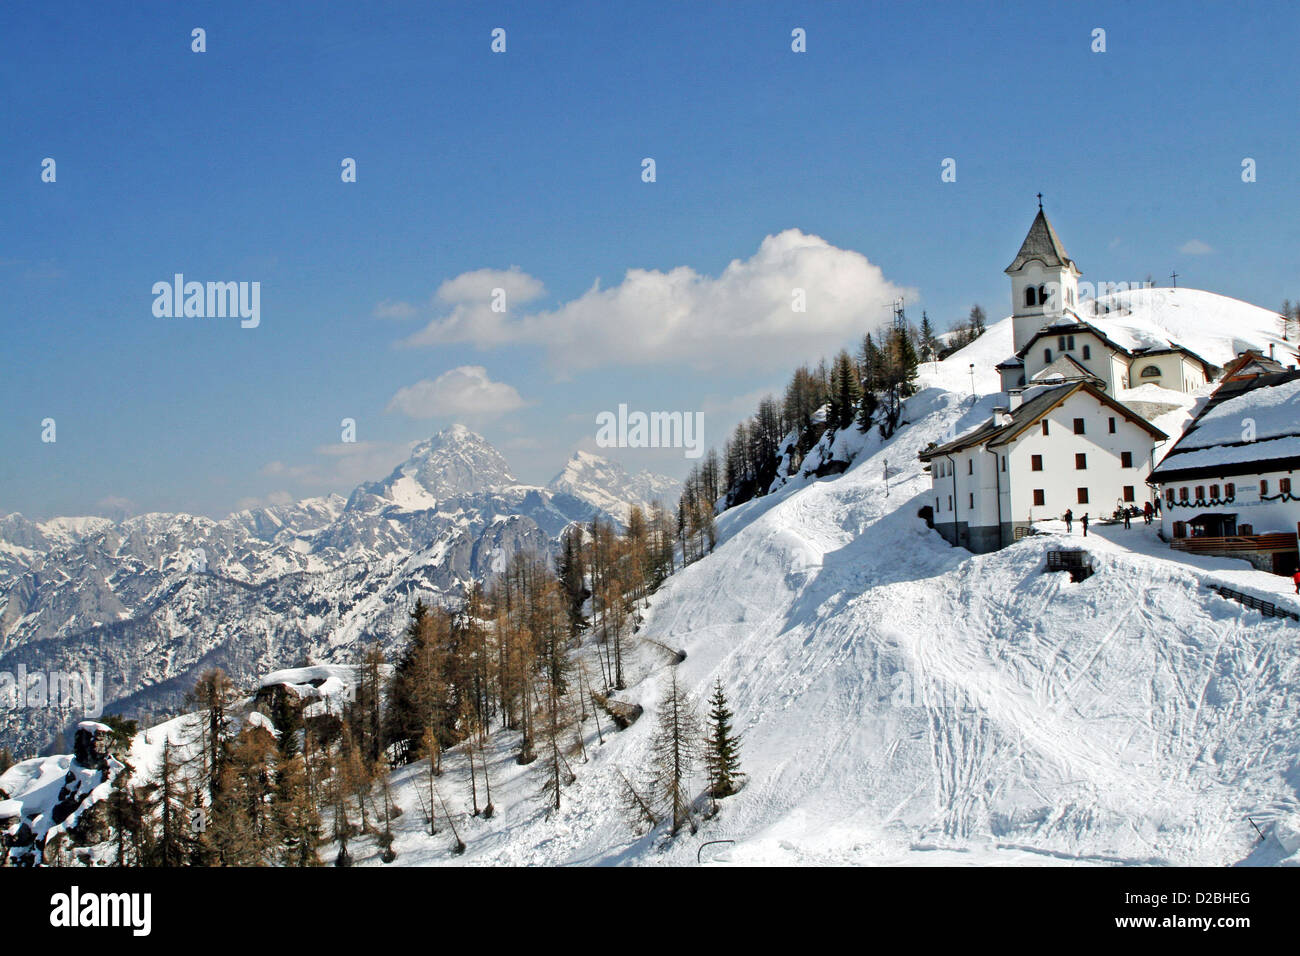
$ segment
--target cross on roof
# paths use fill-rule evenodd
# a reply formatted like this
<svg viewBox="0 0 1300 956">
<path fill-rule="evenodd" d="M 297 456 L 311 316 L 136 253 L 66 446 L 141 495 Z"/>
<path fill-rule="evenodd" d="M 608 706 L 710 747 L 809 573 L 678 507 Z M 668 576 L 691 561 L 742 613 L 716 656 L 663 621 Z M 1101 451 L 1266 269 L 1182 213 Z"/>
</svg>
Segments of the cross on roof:
<svg viewBox="0 0 1300 956">
<path fill-rule="evenodd" d="M 1042 210 L 1043 207 L 1042 202 L 1042 193 L 1038 191 L 1037 196 L 1039 209 Z"/>
</svg>

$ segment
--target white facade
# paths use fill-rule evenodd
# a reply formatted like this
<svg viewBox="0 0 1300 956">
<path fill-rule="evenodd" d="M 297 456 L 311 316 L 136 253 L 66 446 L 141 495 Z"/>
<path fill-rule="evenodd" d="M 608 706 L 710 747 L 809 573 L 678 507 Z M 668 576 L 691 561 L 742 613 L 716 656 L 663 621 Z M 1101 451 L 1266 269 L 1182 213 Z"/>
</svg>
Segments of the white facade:
<svg viewBox="0 0 1300 956">
<path fill-rule="evenodd" d="M 1019 270 L 1010 274 L 1012 288 L 1014 349 L 1018 351 L 1042 328 L 1060 318 L 1066 309 L 1072 310 L 1076 307 L 1078 271 L 1071 265 L 1049 266 L 1036 258 L 1023 264 Z"/>
<path fill-rule="evenodd" d="M 1175 524 L 1185 525 L 1194 518 L 1208 511 L 1235 514 L 1235 533 L 1244 535 L 1243 527 L 1248 525 L 1253 535 L 1280 533 L 1300 534 L 1300 473 L 1272 470 L 1248 475 L 1204 476 L 1160 483 L 1159 491 L 1162 501 L 1162 529 L 1167 539 L 1182 537 L 1189 533 L 1182 527 L 1183 534 L 1175 534 Z"/>
<path fill-rule="evenodd" d="M 1027 528 L 1033 521 L 1060 517 L 1069 509 L 1077 520 L 1087 513 L 1091 518 L 1107 517 L 1124 504 L 1140 507 L 1151 498 L 1146 481 L 1151 469 L 1154 441 L 1162 435 L 1134 413 L 1103 398 L 1089 386 L 1077 384 L 1027 391 L 1029 404 L 1020 407 L 1031 413 L 999 410 L 992 421 L 971 433 L 964 448 L 962 439 L 923 454 L 931 463 L 933 523 L 948 541 L 981 553 L 1011 544 L 1017 527 Z"/>
</svg>

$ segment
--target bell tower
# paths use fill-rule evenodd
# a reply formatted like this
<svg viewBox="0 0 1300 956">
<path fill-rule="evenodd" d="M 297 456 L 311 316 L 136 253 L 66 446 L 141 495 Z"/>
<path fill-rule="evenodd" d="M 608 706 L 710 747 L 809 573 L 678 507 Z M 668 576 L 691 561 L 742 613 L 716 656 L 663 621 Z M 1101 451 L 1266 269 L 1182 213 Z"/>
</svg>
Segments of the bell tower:
<svg viewBox="0 0 1300 956">
<path fill-rule="evenodd" d="M 1073 312 L 1076 306 L 1079 270 L 1067 254 L 1042 207 L 1042 197 L 1040 192 L 1038 212 L 1017 255 L 1005 271 L 1011 281 L 1014 348 L 1018 353 L 1041 328 L 1056 321 L 1067 311 Z"/>
</svg>

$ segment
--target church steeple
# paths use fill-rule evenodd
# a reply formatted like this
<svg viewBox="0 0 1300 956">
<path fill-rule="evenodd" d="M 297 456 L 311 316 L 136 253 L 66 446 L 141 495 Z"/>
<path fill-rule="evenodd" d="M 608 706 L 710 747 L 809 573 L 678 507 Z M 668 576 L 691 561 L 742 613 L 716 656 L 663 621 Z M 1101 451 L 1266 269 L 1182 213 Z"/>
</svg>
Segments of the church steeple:
<svg viewBox="0 0 1300 956">
<path fill-rule="evenodd" d="M 1017 353 L 1039 329 L 1057 320 L 1067 310 L 1072 310 L 1076 305 L 1078 268 L 1069 256 L 1042 208 L 1041 192 L 1038 211 L 1015 258 L 1004 272 L 1011 277 L 1013 308 L 1013 331 Z"/>
</svg>

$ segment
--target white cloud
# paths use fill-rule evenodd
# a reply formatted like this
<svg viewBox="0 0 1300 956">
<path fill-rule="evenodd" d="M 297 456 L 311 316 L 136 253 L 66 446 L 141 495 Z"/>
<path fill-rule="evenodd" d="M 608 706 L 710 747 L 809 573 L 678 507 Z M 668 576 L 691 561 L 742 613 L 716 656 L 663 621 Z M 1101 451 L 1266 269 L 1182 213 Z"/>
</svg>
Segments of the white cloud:
<svg viewBox="0 0 1300 956">
<path fill-rule="evenodd" d="M 608 365 L 684 364 L 693 368 L 783 368 L 800 359 L 828 352 L 888 320 L 887 305 L 899 297 L 912 298 L 909 291 L 886 280 L 881 270 L 859 253 L 835 247 L 818 237 L 792 229 L 765 238 L 752 258 L 732 261 L 718 277 L 705 276 L 684 265 L 668 271 L 629 269 L 619 284 L 603 290 L 597 281 L 586 293 L 554 309 L 522 314 L 516 307 L 541 291 L 541 282 L 517 270 L 469 272 L 443 283 L 436 297 L 455 306 L 402 343 L 410 347 L 468 343 L 482 349 L 530 343 L 546 348 L 551 366 L 562 373 Z M 490 286 L 506 288 L 510 309 L 504 313 L 490 311 Z M 806 312 L 792 310 L 795 289 L 805 290 Z M 515 296 L 503 284 L 506 278 L 515 284 Z"/>
<path fill-rule="evenodd" d="M 540 281 L 524 272 L 517 266 L 512 266 L 507 270 L 482 269 L 465 273 L 443 282 L 436 291 L 436 298 L 447 303 L 485 304 L 490 302 L 496 289 L 503 289 L 506 295 L 507 305 L 532 301 L 544 293 L 544 286 Z"/>
<path fill-rule="evenodd" d="M 426 379 L 398 390 L 387 406 L 386 411 L 399 411 L 411 418 L 426 419 L 441 417 L 476 420 L 490 419 L 523 407 L 527 404 L 512 385 L 491 380 L 485 368 L 481 366 L 462 366 L 445 372 L 432 381 Z"/>
<path fill-rule="evenodd" d="M 1211 246 L 1199 239 L 1192 239 L 1180 246 L 1178 251 L 1183 254 L 1192 255 L 1205 255 L 1210 254 L 1214 251 Z"/>
</svg>

